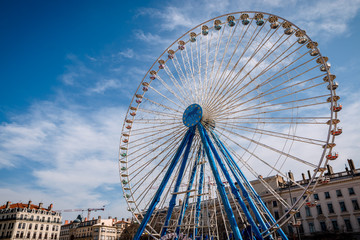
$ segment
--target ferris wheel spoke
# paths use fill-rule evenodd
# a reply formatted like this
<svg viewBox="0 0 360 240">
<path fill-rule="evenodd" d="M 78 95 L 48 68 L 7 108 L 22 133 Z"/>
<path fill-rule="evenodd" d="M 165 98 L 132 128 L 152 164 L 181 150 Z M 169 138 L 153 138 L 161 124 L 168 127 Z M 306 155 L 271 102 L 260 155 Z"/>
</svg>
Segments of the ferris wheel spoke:
<svg viewBox="0 0 360 240">
<path fill-rule="evenodd" d="M 178 107 L 178 108 L 183 109 L 183 107 L 182 107 L 176 103 L 172 100 L 167 97 L 163 94 L 161 93 L 150 85 L 149 88 L 154 91 L 162 97 L 168 101 L 172 103 Z M 181 100 L 180 103 L 183 103 Z"/>
<path fill-rule="evenodd" d="M 184 99 L 186 99 L 187 95 L 184 91 L 184 87 L 183 89 L 180 84 L 175 77 L 172 72 L 166 64 L 164 68 L 171 81 L 176 88 Z"/>
<path fill-rule="evenodd" d="M 175 109 L 163 104 L 157 102 L 148 98 L 144 97 L 143 98 L 144 100 L 150 102 L 152 104 L 162 108 L 167 109 L 173 112 L 177 113 L 181 113 L 180 111 Z"/>
<path fill-rule="evenodd" d="M 278 153 L 282 156 L 284 156 L 292 159 L 296 161 L 309 166 L 313 168 L 315 168 L 318 166 L 314 164 L 305 160 L 301 159 L 297 157 L 270 146 L 255 140 L 249 138 L 238 133 L 232 132 L 225 128 L 218 127 L 220 128 L 220 129 L 230 133 L 246 140 L 247 140 L 272 151 Z M 261 159 L 261 160 L 264 164 L 265 161 Z M 266 163 L 266 165 L 267 165 L 269 166 L 270 165 Z M 271 168 L 273 168 L 272 166 Z"/>
<path fill-rule="evenodd" d="M 160 74 L 158 74 L 156 79 L 159 80 L 159 81 L 165 88 L 170 93 L 180 102 L 185 106 L 187 105 L 183 100 L 183 98 L 176 93 L 160 76 Z M 167 100 L 169 100 L 168 97 Z"/>
<path fill-rule="evenodd" d="M 261 175 L 250 166 L 247 162 L 243 160 L 243 158 L 238 155 L 235 151 L 227 146 L 228 150 L 229 148 L 231 153 L 238 161 L 238 162 L 242 163 L 245 168 L 247 168 L 255 178 L 259 180 L 262 179 Z M 269 190 L 269 192 L 273 193 L 274 197 L 284 206 L 286 207 L 290 207 L 286 201 L 265 181 L 264 182 L 260 182 L 264 185 L 265 188 Z M 257 197 L 255 196 L 253 191 L 249 191 L 253 193 L 254 199 L 256 199 Z M 252 188 L 251 184 L 249 182 L 249 188 Z M 260 200 L 261 202 L 261 198 L 258 198 Z"/>
<path fill-rule="evenodd" d="M 272 104 L 267 105 L 263 106 L 262 105 L 279 99 L 280 98 L 273 99 L 266 101 L 261 102 L 257 104 L 240 110 L 228 113 L 230 114 L 228 115 L 236 114 L 241 112 L 250 111 L 258 109 L 267 108 L 272 108 L 279 105 L 292 104 L 299 102 L 307 101 L 312 100 L 316 100 L 320 98 L 324 99 L 325 97 L 329 97 L 329 95 L 320 95 L 322 96 L 318 96 L 306 98 L 283 102 Z M 226 114 L 221 114 L 224 115 Z"/>
<path fill-rule="evenodd" d="M 225 57 L 228 51 L 229 47 L 230 44 L 238 26 L 238 24 L 237 23 L 234 28 L 229 34 L 221 59 L 221 60 L 217 68 L 217 69 L 216 73 L 214 77 L 211 78 L 215 79 L 219 79 L 220 80 L 214 83 L 216 84 L 212 86 L 213 92 L 217 89 L 218 86 L 221 81 L 221 78 L 218 77 L 220 70 L 224 71 L 226 71 L 226 67 L 225 66 L 225 70 L 222 70 L 223 62 L 224 64 Z M 236 51 L 238 46 L 238 44 L 235 48 L 234 52 L 233 50 L 233 56 Z M 210 98 L 214 95 L 210 93 L 209 96 Z M 227 66 L 231 63 L 229 62 L 227 64 Z M 224 26 L 224 30 L 225 32 L 225 28 Z M 231 57 L 230 59 L 229 61 L 231 61 Z M 238 21 L 236 22 L 238 23 Z"/>
<path fill-rule="evenodd" d="M 223 91 L 219 91 L 219 94 L 222 94 L 223 96 L 227 96 L 231 95 L 231 90 L 235 88 L 236 85 L 238 85 L 238 82 L 235 82 L 235 78 L 236 80 L 242 71 L 243 72 L 246 66 L 253 60 L 256 55 L 265 45 L 266 41 L 263 43 L 267 35 L 267 33 L 263 38 L 258 47 L 255 49 L 253 53 L 248 59 L 241 69 L 236 73 L 234 77 L 232 77 L 232 73 L 233 71 L 230 72 L 227 77 L 229 80 L 228 84 L 225 84 L 230 86 L 225 89 L 225 88 L 222 89 L 227 91 L 226 92 L 224 95 Z M 243 82 L 246 77 L 250 75 L 250 73 L 260 65 L 266 58 L 270 56 L 272 52 L 271 53 L 267 55 L 265 54 L 246 75 L 239 80 L 239 83 Z M 267 51 L 269 52 L 275 45 L 274 45 Z M 250 44 L 248 47 L 249 47 L 252 45 Z M 254 40 L 256 37 L 252 39 Z M 235 68 L 232 69 L 235 70 Z M 230 74 L 231 72 L 231 76 Z"/>
<path fill-rule="evenodd" d="M 182 87 L 190 92 L 191 93 L 187 95 L 190 96 L 193 98 L 194 98 L 194 96 L 191 86 L 190 82 L 189 82 L 187 77 L 182 68 L 176 55 L 174 55 L 174 57 L 172 61 L 173 65 L 182 84 Z M 182 57 L 182 54 L 181 55 Z M 183 60 L 183 57 L 182 58 Z"/>
<path fill-rule="evenodd" d="M 278 138 L 282 138 L 284 139 L 302 142 L 310 144 L 318 145 L 323 146 L 326 142 L 326 141 L 310 138 L 304 137 L 288 134 L 266 130 L 261 129 L 257 128 L 253 128 L 244 126 L 240 126 L 236 124 L 230 124 L 232 123 L 226 124 L 224 124 L 218 123 L 224 127 L 226 127 L 224 125 L 243 131 L 266 135 L 271 136 Z"/>
<path fill-rule="evenodd" d="M 180 119 L 182 115 L 178 113 L 169 113 L 163 112 L 152 110 L 147 109 L 143 108 L 140 108 L 136 111 L 147 113 L 149 113 L 150 117 L 151 115 L 160 116 L 158 115 L 162 116 L 171 117 L 174 119 L 178 119 L 180 116 Z"/>
<path fill-rule="evenodd" d="M 222 74 L 219 79 L 220 79 L 219 83 L 220 82 L 226 72 L 227 69 L 229 65 L 231 60 L 235 53 L 240 43 L 244 36 L 244 34 L 238 41 L 234 51 L 226 67 L 222 73 Z M 227 77 L 225 80 L 223 86 L 229 85 L 230 83 L 231 78 Z M 277 30 L 277 28 L 268 38 L 263 45 L 265 45 L 271 37 Z M 235 68 L 238 64 L 240 60 L 240 58 L 237 63 L 234 65 L 233 70 L 235 69 Z M 255 49 L 254 53 L 257 53 L 261 48 L 260 49 L 258 45 L 258 47 L 256 51 Z M 270 30 L 266 33 L 266 36 L 262 39 L 264 40 L 268 34 L 269 34 Z M 226 80 L 227 78 L 228 80 L 227 82 Z M 276 44 L 275 42 L 274 46 Z M 220 92 L 220 89 L 219 90 Z"/>
<path fill-rule="evenodd" d="M 167 145 L 164 149 L 164 150 L 159 153 L 158 154 L 142 164 L 143 165 L 138 166 L 141 159 L 128 167 L 130 169 L 135 166 L 137 167 L 136 169 L 132 170 L 132 172 L 129 176 L 131 181 L 136 177 L 147 167 L 156 160 L 163 154 L 168 150 L 174 147 L 178 144 L 178 141 L 173 140 L 173 141 L 168 140 L 168 141 L 163 144 L 167 144 Z M 156 151 L 153 149 L 144 153 L 147 154 L 145 155 Z M 162 162 L 158 163 L 161 164 L 161 163 Z M 169 142 L 168 144 L 166 143 Z"/>
<path fill-rule="evenodd" d="M 236 67 L 241 60 L 251 45 L 251 44 L 254 40 L 255 39 L 254 34 L 255 36 L 255 31 L 254 31 L 248 42 L 245 46 L 243 51 L 235 65 Z M 210 100 L 205 104 L 210 107 L 210 111 L 212 110 L 211 108 L 211 104 L 214 98 L 216 99 L 216 95 L 215 88 L 212 88 L 212 92 L 209 92 L 209 96 L 208 100 Z M 249 24 L 247 29 L 245 33 L 246 33 L 250 26 L 252 26 L 252 24 Z M 226 84 L 226 79 L 228 78 L 225 78 L 225 83 L 223 84 Z M 230 71 L 231 74 L 234 71 Z M 214 62 L 216 58 L 215 56 L 214 60 Z M 244 68 L 243 66 L 242 70 Z M 213 78 L 214 80 L 216 79 L 214 78 Z"/>
<path fill-rule="evenodd" d="M 139 145 L 134 145 L 134 143 L 136 143 L 140 141 L 142 141 L 150 137 L 158 136 L 159 137 L 158 133 L 162 131 L 161 130 L 153 131 L 151 130 L 147 132 L 145 130 L 145 133 L 152 133 L 149 135 L 143 136 L 140 138 L 135 139 L 131 141 L 132 147 L 134 148 L 138 146 Z M 167 131 L 171 130 L 173 133 L 175 129 L 176 131 L 176 128 L 172 127 L 174 128 L 165 129 L 165 131 Z M 177 129 L 179 129 L 179 130 L 183 128 L 182 126 L 178 126 Z M 131 136 L 135 136 L 137 135 L 136 133 Z M 162 137 L 161 135 L 160 138 Z"/>
<path fill-rule="evenodd" d="M 310 62 L 310 60 L 293 68 L 285 72 L 280 75 L 276 75 L 282 71 L 283 70 L 281 70 L 274 74 L 262 83 L 258 85 L 252 89 L 242 95 L 239 96 L 235 98 L 233 98 L 232 102 L 235 102 L 235 99 L 240 99 L 253 92 L 261 87 L 264 87 L 274 81 L 289 74 L 290 72 L 295 71 L 299 68 L 306 64 Z M 268 89 L 258 96 L 256 96 L 242 103 L 246 103 L 252 100 L 257 100 L 255 99 L 261 98 L 268 92 L 293 80 L 314 69 L 318 67 L 316 66 L 315 66 L 291 78 L 284 80 L 286 81 L 281 82 L 275 86 Z M 309 80 L 315 79 L 318 77 L 314 77 Z M 231 109 L 229 106 L 226 110 Z M 286 67 L 282 69 L 286 69 Z"/>
<path fill-rule="evenodd" d="M 281 176 L 299 187 L 302 189 L 305 189 L 305 187 L 304 187 L 292 179 L 286 176 L 286 174 L 282 172 L 278 169 L 274 167 L 265 160 L 261 158 L 255 154 L 251 152 L 247 149 L 242 146 L 241 145 L 230 138 L 224 135 L 223 134 L 224 137 L 251 155 L 256 159 L 257 159 L 265 165 L 271 169 L 276 172 Z M 254 174 L 256 175 L 254 175 L 257 179 L 260 175 L 254 169 L 249 166 L 249 164 L 240 157 L 230 148 L 230 150 L 237 158 L 248 170 Z"/>
<path fill-rule="evenodd" d="M 300 46 L 300 47 L 291 53 L 280 60 L 276 64 L 272 65 L 271 64 L 266 68 L 259 73 L 258 75 L 253 78 L 250 78 L 250 81 L 241 88 L 239 89 L 234 89 L 230 87 L 231 90 L 228 91 L 227 96 L 233 95 L 232 96 L 234 97 L 231 99 L 240 99 L 246 95 L 266 85 L 267 84 L 283 75 L 288 74 L 289 72 L 294 70 L 299 67 L 300 66 L 298 66 L 291 70 L 279 76 L 275 77 L 275 79 L 271 80 L 272 81 L 267 80 L 262 83 L 257 85 L 252 89 L 248 91 L 244 94 L 238 97 L 235 97 L 239 94 L 248 86 L 253 82 L 263 75 L 270 69 L 274 67 L 285 59 L 287 58 L 296 51 L 300 49 L 303 46 Z M 285 66 L 276 73 L 272 75 L 269 79 L 275 76 L 283 70 L 287 68 L 300 59 L 307 54 L 304 54 L 297 59 L 289 64 Z M 248 76 L 255 67 L 241 79 L 241 81 L 245 80 L 243 79 Z M 273 63 L 281 57 L 282 56 L 278 56 L 273 62 Z M 262 59 L 262 60 L 257 63 L 259 64 L 266 59 Z M 300 74 L 296 77 L 300 76 L 305 73 Z"/>
<path fill-rule="evenodd" d="M 144 149 L 150 146 L 155 143 L 161 143 L 161 140 L 166 139 L 164 140 L 168 141 L 167 137 L 168 138 L 172 135 L 178 137 L 182 135 L 183 133 L 184 132 L 180 131 L 175 134 L 173 132 L 169 133 L 168 134 L 156 139 L 149 142 L 145 142 L 135 145 L 130 146 L 134 149 L 138 150 L 140 149 Z M 135 160 L 140 156 L 138 155 L 136 155 L 132 156 L 131 153 L 129 155 L 133 158 L 127 162 L 129 162 L 129 163 L 134 161 Z M 134 153 L 139 153 L 139 151 L 134 151 Z"/>
</svg>

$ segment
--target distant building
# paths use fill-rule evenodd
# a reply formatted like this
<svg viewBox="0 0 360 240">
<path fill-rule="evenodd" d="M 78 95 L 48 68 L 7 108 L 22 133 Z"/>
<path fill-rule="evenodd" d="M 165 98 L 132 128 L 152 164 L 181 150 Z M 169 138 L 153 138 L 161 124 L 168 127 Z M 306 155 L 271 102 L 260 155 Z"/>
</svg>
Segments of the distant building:
<svg viewBox="0 0 360 240">
<path fill-rule="evenodd" d="M 12 204 L 8 201 L 5 205 L 0 206 L 0 239 L 46 239 L 55 239 L 53 240 L 59 239 L 60 230 L 61 222 L 61 214 L 52 210 L 54 204 L 52 204 L 47 208 L 43 208 L 43 203 L 39 203 L 39 205 L 34 205 L 30 200 L 27 204 L 21 203 L 16 203 Z"/>
<path fill-rule="evenodd" d="M 87 218 L 84 219 L 79 215 L 75 220 L 70 222 L 66 220 L 64 225 L 61 226 L 60 240 L 71 240 L 75 239 L 90 240 L 118 240 L 124 228 L 130 224 L 131 220 L 127 219 L 126 222 L 123 218 L 120 222 L 115 218 L 102 219 L 100 215 L 97 219 L 88 220 Z"/>
<path fill-rule="evenodd" d="M 360 169 L 356 169 L 352 160 L 348 160 L 350 168 L 346 168 L 345 171 L 334 173 L 331 166 L 328 165 L 325 175 L 321 182 L 316 188 L 314 193 L 311 197 L 311 201 L 309 205 L 303 206 L 295 216 L 293 222 L 286 225 L 283 229 L 288 236 L 296 238 L 300 235 L 301 239 L 335 239 L 336 236 L 351 239 L 360 239 Z M 290 204 L 297 200 L 302 192 L 302 189 L 294 184 L 289 186 L 282 177 L 276 176 L 272 176 L 264 179 L 278 194 Z M 254 188 L 262 198 L 273 215 L 277 219 L 288 211 L 277 201 L 273 195 L 268 192 L 258 180 L 251 182 Z M 309 179 L 303 174 L 303 179 L 296 182 L 301 185 L 309 184 Z"/>
</svg>

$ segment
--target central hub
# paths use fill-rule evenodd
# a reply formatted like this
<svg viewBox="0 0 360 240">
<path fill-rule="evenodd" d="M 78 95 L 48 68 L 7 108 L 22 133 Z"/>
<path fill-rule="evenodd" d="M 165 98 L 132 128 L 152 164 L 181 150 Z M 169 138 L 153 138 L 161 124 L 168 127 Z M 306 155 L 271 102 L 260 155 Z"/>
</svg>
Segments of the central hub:
<svg viewBox="0 0 360 240">
<path fill-rule="evenodd" d="M 193 104 L 189 106 L 188 106 L 184 112 L 183 117 L 183 121 L 184 125 L 188 127 L 192 127 L 196 125 L 196 124 L 200 122 L 203 115 L 203 111 L 201 106 L 197 104 Z"/>
</svg>

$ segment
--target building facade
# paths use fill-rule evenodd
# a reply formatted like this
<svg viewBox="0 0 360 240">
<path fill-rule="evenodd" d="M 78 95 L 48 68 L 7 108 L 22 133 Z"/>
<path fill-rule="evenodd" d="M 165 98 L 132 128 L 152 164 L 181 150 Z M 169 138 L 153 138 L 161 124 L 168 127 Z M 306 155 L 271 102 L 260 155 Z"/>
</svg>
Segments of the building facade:
<svg viewBox="0 0 360 240">
<path fill-rule="evenodd" d="M 61 226 L 60 236 L 60 240 L 71 240 L 75 239 L 88 240 L 115 240 L 119 239 L 123 230 L 127 226 L 132 222 L 128 218 L 126 221 L 123 219 L 119 221 L 115 218 L 102 219 L 100 215 L 97 219 L 94 218 L 90 220 L 84 219 L 79 215 L 74 221 L 68 222 L 70 221 L 65 221 L 65 224 Z"/>
<path fill-rule="evenodd" d="M 55 240 L 59 238 L 61 223 L 61 214 L 52 210 L 53 206 L 52 204 L 46 208 L 43 207 L 43 203 L 39 203 L 39 205 L 34 205 L 30 200 L 27 204 L 21 203 L 16 203 L 12 204 L 8 201 L 5 205 L 0 206 L 0 239 L 46 239 L 53 239 Z"/>
<path fill-rule="evenodd" d="M 328 167 L 324 179 L 316 188 L 314 193 L 310 198 L 309 204 L 302 207 L 298 210 L 293 221 L 282 228 L 291 239 L 360 239 L 360 169 L 355 169 L 353 162 L 349 160 L 350 169 L 346 168 L 345 171 L 334 173 L 330 165 Z M 299 187 L 295 185 L 290 185 L 285 182 L 282 177 L 274 176 L 265 179 L 279 194 L 284 199 L 291 205 L 298 199 L 303 190 Z M 276 219 L 288 212 L 272 195 L 262 188 L 258 181 L 252 181 L 254 187 L 265 202 L 270 211 Z M 303 180 L 296 182 L 302 185 L 308 184 L 309 180 L 305 178 L 305 174 L 303 174 Z"/>
</svg>

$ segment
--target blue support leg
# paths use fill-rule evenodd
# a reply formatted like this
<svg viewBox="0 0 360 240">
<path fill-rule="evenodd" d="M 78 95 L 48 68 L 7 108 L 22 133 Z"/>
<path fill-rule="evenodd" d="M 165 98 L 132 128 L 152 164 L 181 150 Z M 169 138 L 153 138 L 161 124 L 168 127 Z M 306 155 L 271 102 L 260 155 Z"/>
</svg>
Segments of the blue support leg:
<svg viewBox="0 0 360 240">
<path fill-rule="evenodd" d="M 276 221 L 268 209 L 265 204 L 247 179 L 228 151 L 227 149 L 218 137 L 216 135 L 216 140 L 217 138 L 222 147 L 225 151 L 229 157 L 229 159 L 235 167 L 237 171 L 240 175 L 242 179 L 254 195 L 262 206 L 265 211 L 266 211 L 267 215 L 273 224 L 277 222 Z M 281 236 L 283 240 L 288 240 L 287 236 L 286 235 L 280 227 L 277 231 L 280 236 Z"/>
<path fill-rule="evenodd" d="M 225 147 L 225 146 L 220 143 L 220 140 L 212 131 L 211 134 L 216 144 L 220 150 L 224 157 L 232 173 L 242 192 L 243 196 L 247 201 L 255 216 L 261 227 L 264 232 L 267 228 L 267 226 L 257 208 L 253 200 L 249 194 L 240 178 L 235 170 L 235 169 L 232 162 L 231 162 L 229 153 Z M 269 234 L 269 239 L 273 239 L 272 235 L 271 237 L 269 230 L 264 234 Z"/>
<path fill-rule="evenodd" d="M 204 131 L 204 134 L 213 153 L 222 171 L 228 182 L 232 192 L 235 198 L 236 198 L 240 205 L 248 221 L 252 227 L 256 237 L 256 239 L 260 240 L 264 240 L 259 229 L 257 225 L 247 207 L 245 203 L 242 199 L 239 192 L 238 188 L 236 187 L 221 158 L 211 140 L 208 134 Z"/>
<path fill-rule="evenodd" d="M 194 128 L 190 128 L 186 133 L 174 157 L 171 162 L 163 179 L 154 197 L 151 202 L 147 211 L 133 239 L 134 240 L 139 240 L 151 216 L 156 206 L 160 199 L 161 195 L 162 194 L 169 179 L 183 151 L 185 146 L 189 139 L 191 133 L 195 130 Z"/>
<path fill-rule="evenodd" d="M 195 162 L 194 163 L 193 170 L 192 168 L 189 184 L 187 190 L 186 197 L 185 195 L 185 200 L 183 204 L 181 209 L 180 214 L 178 221 L 178 225 L 176 229 L 176 235 L 179 236 L 180 228 L 180 226 L 181 224 L 188 206 L 188 204 L 190 193 L 191 188 L 192 188 L 196 173 L 198 165 L 201 155 L 202 149 L 201 151 L 201 147 L 198 152 L 198 155 Z"/>
<path fill-rule="evenodd" d="M 209 161 L 210 166 L 214 176 L 217 186 L 217 188 L 219 192 L 229 221 L 236 240 L 242 240 L 242 238 L 233 212 L 229 201 L 226 194 L 225 187 L 221 180 L 215 161 L 210 150 L 208 141 L 207 140 L 205 135 L 206 131 L 201 124 L 202 123 L 198 123 L 197 125 L 199 133 Z"/>
<path fill-rule="evenodd" d="M 163 228 L 161 233 L 161 237 L 165 235 L 167 231 L 168 225 L 172 215 L 174 207 L 175 207 L 176 203 L 177 194 L 176 194 L 179 190 L 181 182 L 186 165 L 192 143 L 194 136 L 194 128 L 193 130 L 190 134 L 190 136 L 184 153 L 183 158 L 175 184 L 174 189 L 174 193 L 171 198 L 169 205 Z"/>
<path fill-rule="evenodd" d="M 204 173 L 204 164 L 201 165 L 200 174 L 199 186 L 197 200 L 196 205 L 195 222 L 195 230 L 194 237 L 196 238 L 198 230 L 199 220 L 200 213 L 201 209 L 201 201 L 203 189 Z"/>
</svg>

